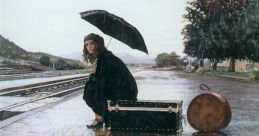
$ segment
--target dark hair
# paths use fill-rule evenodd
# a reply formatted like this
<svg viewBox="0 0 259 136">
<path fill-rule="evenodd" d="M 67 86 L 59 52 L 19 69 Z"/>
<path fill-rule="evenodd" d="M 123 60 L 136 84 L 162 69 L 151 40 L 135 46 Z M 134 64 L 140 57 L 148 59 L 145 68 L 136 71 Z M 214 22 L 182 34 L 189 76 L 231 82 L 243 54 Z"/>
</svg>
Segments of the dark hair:
<svg viewBox="0 0 259 136">
<path fill-rule="evenodd" d="M 104 45 L 104 39 L 100 36 L 97 34 L 91 33 L 87 35 L 84 38 L 84 43 L 83 56 L 84 60 L 88 63 L 93 63 L 98 55 L 102 53 L 103 53 L 103 51 L 107 50 Z M 96 43 L 97 47 L 97 56 L 95 56 L 89 53 L 86 48 L 85 45 L 85 41 L 89 41 L 87 40 L 92 40 Z"/>
</svg>

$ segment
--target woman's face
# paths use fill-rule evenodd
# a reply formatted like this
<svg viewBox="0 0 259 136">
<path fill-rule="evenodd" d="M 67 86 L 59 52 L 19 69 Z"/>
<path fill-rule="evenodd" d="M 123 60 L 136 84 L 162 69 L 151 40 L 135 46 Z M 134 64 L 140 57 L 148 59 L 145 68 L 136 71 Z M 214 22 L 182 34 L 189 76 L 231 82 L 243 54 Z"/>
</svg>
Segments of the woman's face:
<svg viewBox="0 0 259 136">
<path fill-rule="evenodd" d="M 87 50 L 90 54 L 96 54 L 97 50 L 97 46 L 95 42 L 92 40 L 89 40 L 85 41 L 84 45 Z"/>
</svg>

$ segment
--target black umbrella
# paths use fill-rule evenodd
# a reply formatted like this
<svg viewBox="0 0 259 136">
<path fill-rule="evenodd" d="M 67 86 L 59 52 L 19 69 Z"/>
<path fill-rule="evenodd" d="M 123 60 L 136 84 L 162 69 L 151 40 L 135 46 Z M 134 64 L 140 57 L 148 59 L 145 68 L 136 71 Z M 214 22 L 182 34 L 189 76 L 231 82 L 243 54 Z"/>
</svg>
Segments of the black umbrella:
<svg viewBox="0 0 259 136">
<path fill-rule="evenodd" d="M 92 11 L 81 12 L 80 14 L 82 19 L 86 20 L 87 21 L 98 28 L 99 29 L 104 33 L 128 45 L 132 48 L 135 49 L 137 49 L 146 53 L 148 53 L 144 40 L 142 36 L 138 30 L 133 26 L 124 20 L 124 19 L 117 16 L 109 13 L 109 12 L 102 10 L 90 10 Z"/>
</svg>

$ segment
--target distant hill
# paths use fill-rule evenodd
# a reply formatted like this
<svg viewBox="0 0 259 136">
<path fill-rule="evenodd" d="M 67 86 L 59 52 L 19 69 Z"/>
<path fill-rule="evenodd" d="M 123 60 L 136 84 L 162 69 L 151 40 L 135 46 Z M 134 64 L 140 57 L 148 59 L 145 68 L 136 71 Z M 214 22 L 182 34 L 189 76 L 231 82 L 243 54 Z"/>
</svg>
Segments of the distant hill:
<svg viewBox="0 0 259 136">
<path fill-rule="evenodd" d="M 76 60 L 68 59 L 57 56 L 52 55 L 47 53 L 39 52 L 29 52 L 21 48 L 13 42 L 7 39 L 0 35 L 0 65 L 26 65 L 33 66 L 38 65 L 41 63 L 39 62 L 42 56 L 46 56 L 49 57 L 51 62 L 55 63 L 59 61 L 60 60 L 64 60 L 67 66 L 80 67 L 82 68 L 85 67 L 83 63 L 78 60 Z"/>
<path fill-rule="evenodd" d="M 127 64 L 152 64 L 152 65 L 156 64 L 155 61 L 156 60 L 152 57 L 147 55 L 143 56 L 136 56 L 126 53 L 113 53 L 117 56 L 123 61 Z"/>
<path fill-rule="evenodd" d="M 128 64 L 149 64 L 153 65 L 155 64 L 155 60 L 151 56 L 145 55 L 147 56 L 137 56 L 131 55 L 127 53 L 113 53 L 117 56 L 125 63 Z M 76 60 L 82 60 L 82 53 L 80 52 L 76 52 L 78 53 L 73 53 L 65 55 L 62 55 L 62 57 L 71 59 Z"/>
<path fill-rule="evenodd" d="M 6 39 L 0 35 L 0 56 L 1 56 L 11 59 L 29 59 L 28 53 L 29 54 L 26 50 L 25 50 L 21 48 L 11 41 L 10 41 L 7 39 Z"/>
</svg>

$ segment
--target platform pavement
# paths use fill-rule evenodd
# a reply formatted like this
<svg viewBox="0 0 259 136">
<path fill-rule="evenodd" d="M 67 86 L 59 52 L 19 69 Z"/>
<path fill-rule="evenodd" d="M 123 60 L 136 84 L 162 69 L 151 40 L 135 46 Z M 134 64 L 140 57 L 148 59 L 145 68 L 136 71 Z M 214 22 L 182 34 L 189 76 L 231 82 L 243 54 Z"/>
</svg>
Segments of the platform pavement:
<svg viewBox="0 0 259 136">
<path fill-rule="evenodd" d="M 0 129 L 0 136 L 56 136 L 93 136 L 96 132 L 86 128 L 86 124 L 91 122 L 91 121 L 94 116 L 90 108 L 86 106 L 82 98 L 82 94 L 72 99 L 54 106 L 41 112 L 36 113 L 23 119 L 9 125 L 5 127 Z"/>
</svg>

